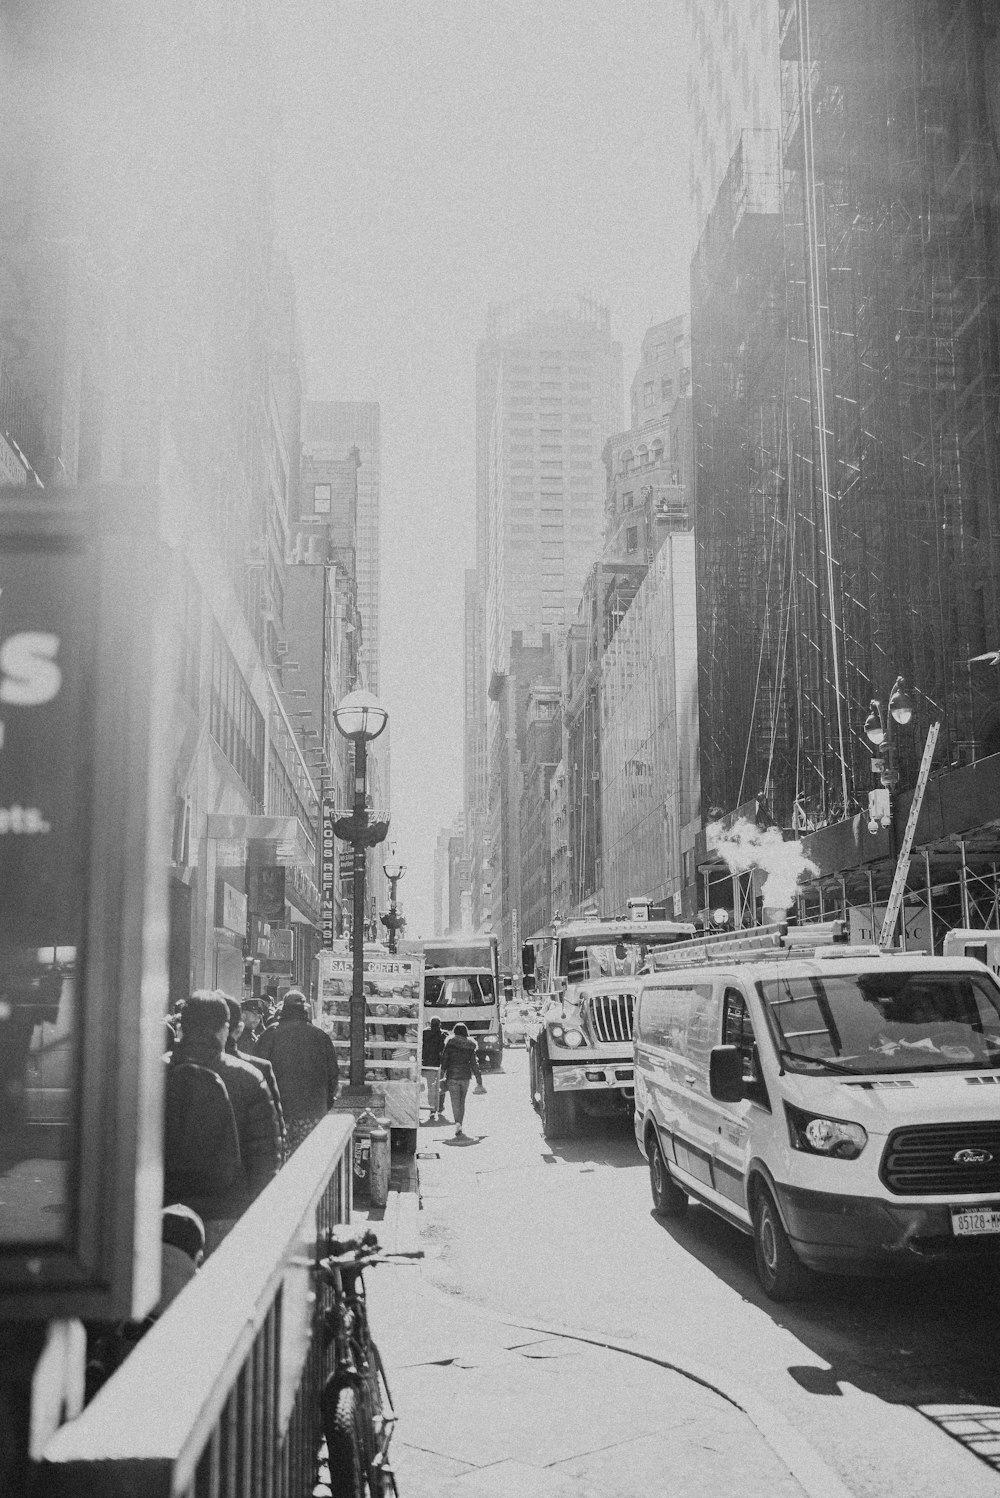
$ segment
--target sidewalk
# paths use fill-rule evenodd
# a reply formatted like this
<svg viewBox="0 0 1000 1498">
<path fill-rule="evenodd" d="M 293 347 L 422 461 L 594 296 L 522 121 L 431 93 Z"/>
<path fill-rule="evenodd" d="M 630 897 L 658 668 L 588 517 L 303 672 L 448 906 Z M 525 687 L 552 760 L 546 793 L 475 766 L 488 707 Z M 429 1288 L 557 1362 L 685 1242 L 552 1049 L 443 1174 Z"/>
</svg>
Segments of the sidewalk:
<svg viewBox="0 0 1000 1498">
<path fill-rule="evenodd" d="M 843 1498 L 844 1488 L 828 1469 L 806 1462 L 796 1478 L 794 1454 L 781 1454 L 751 1418 L 721 1393 L 645 1357 L 593 1345 L 558 1332 L 522 1329 L 433 1287 L 420 1265 L 379 1268 L 369 1274 L 373 1327 L 384 1357 L 399 1422 L 391 1451 L 402 1498 L 596 1498 L 615 1497 L 754 1498 Z M 387 1249 L 419 1247 L 419 1202 L 416 1161 L 397 1164 L 385 1212 L 355 1211 L 356 1221 L 371 1221 Z"/>
</svg>

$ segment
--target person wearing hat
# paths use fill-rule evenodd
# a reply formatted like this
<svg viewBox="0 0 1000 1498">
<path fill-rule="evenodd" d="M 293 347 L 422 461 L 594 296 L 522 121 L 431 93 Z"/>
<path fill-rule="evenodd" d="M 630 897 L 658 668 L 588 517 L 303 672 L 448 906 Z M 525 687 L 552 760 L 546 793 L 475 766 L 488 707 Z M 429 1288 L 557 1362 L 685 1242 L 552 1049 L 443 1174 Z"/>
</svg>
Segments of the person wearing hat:
<svg viewBox="0 0 1000 1498">
<path fill-rule="evenodd" d="M 256 1055 L 271 1062 L 281 1097 L 287 1133 L 287 1152 L 292 1153 L 332 1107 L 336 1097 L 339 1078 L 336 1051 L 331 1036 L 311 1022 L 309 1004 L 301 990 L 289 989 L 286 993 L 277 1024 L 265 1030 L 257 1042 Z"/>
<path fill-rule="evenodd" d="M 241 1035 L 241 1049 L 248 1053 L 255 1052 L 257 1043 L 266 1028 L 265 1008 L 264 1001 L 256 997 L 251 997 L 244 1000 L 241 1005 L 243 1024 Z"/>
</svg>

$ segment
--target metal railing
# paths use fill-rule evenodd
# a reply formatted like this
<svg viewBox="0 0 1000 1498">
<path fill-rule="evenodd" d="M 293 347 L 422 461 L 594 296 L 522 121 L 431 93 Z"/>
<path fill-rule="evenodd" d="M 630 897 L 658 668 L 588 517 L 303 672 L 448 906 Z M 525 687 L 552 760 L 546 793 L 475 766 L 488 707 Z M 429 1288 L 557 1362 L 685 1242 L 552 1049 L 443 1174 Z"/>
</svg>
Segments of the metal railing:
<svg viewBox="0 0 1000 1498">
<path fill-rule="evenodd" d="M 320 1393 L 333 1354 L 324 1352 L 321 1319 L 324 1298 L 313 1273 L 319 1238 L 350 1216 L 352 1117 L 328 1114 L 304 1142 L 203 1267 L 79 1417 L 63 1426 L 48 1444 L 39 1473 L 38 1498 L 121 1498 L 132 1493 L 147 1498 L 310 1498 L 316 1481 L 316 1460 L 321 1440 Z"/>
</svg>

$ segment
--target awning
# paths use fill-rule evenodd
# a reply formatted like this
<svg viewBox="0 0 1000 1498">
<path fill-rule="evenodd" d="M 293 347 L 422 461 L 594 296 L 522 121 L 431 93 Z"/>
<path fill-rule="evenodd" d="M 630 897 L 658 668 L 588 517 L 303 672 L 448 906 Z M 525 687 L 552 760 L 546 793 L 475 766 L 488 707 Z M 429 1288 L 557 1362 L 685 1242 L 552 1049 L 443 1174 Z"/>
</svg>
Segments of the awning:
<svg viewBox="0 0 1000 1498">
<path fill-rule="evenodd" d="M 282 863 L 312 863 L 315 855 L 305 830 L 297 817 L 210 814 L 207 819 L 207 835 L 210 840 L 234 842 L 258 841 L 272 844 L 276 861 Z"/>
</svg>

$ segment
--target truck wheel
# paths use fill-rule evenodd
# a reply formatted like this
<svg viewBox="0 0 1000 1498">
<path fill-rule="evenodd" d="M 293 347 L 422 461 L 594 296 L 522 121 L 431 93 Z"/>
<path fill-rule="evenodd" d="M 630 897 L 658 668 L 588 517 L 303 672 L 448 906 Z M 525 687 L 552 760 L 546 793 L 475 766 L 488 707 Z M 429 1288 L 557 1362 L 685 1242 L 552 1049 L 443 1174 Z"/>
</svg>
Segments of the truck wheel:
<svg viewBox="0 0 1000 1498">
<path fill-rule="evenodd" d="M 803 1298 L 812 1284 L 810 1272 L 795 1255 L 783 1226 L 772 1196 L 766 1187 L 761 1186 L 756 1195 L 753 1207 L 753 1233 L 756 1269 L 762 1286 L 769 1298 L 779 1303 Z"/>
<path fill-rule="evenodd" d="M 668 1166 L 664 1158 L 658 1136 L 652 1132 L 648 1146 L 648 1156 L 651 1190 L 655 1214 L 666 1217 L 675 1217 L 680 1215 L 686 1210 L 688 1202 L 687 1194 L 671 1177 Z"/>
<path fill-rule="evenodd" d="M 576 1099 L 570 1094 L 555 1091 L 551 1065 L 540 1064 L 541 1102 L 540 1108 L 543 1134 L 549 1140 L 563 1138 L 575 1132 L 576 1118 Z"/>
<path fill-rule="evenodd" d="M 529 1085 L 531 1105 L 536 1113 L 540 1111 L 540 1098 L 541 1088 L 538 1075 L 537 1046 L 529 1043 L 528 1048 L 529 1078 Z"/>
</svg>

